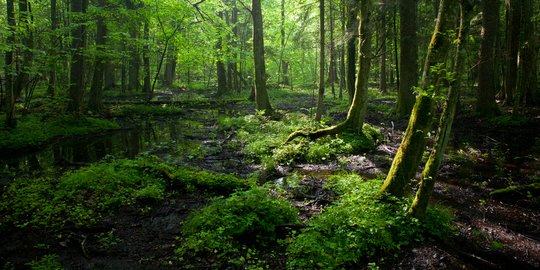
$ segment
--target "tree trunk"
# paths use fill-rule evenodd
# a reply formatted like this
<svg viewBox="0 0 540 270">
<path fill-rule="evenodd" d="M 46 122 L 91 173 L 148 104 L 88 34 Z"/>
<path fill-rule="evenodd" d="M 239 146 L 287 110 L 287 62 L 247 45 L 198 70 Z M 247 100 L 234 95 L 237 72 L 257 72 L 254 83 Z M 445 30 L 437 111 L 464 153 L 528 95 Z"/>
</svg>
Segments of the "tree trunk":
<svg viewBox="0 0 540 270">
<path fill-rule="evenodd" d="M 372 21 L 372 12 L 373 0 L 366 0 L 361 2 L 358 16 L 360 20 L 358 32 L 359 33 L 358 64 L 359 66 L 357 74 L 355 84 L 356 91 L 352 102 L 348 112 L 347 117 L 344 121 L 334 126 L 312 132 L 308 132 L 300 130 L 294 132 L 287 138 L 286 143 L 291 141 L 297 137 L 306 137 L 314 139 L 329 135 L 338 134 L 344 131 L 349 130 L 358 133 L 362 132 L 363 123 L 367 105 L 368 87 L 369 75 L 371 59 L 371 53 L 372 31 L 371 27 Z"/>
<path fill-rule="evenodd" d="M 532 0 L 523 0 L 522 7 L 522 27 L 523 31 L 522 36 L 522 42 L 519 53 L 520 57 L 519 68 L 518 98 L 517 103 L 520 104 L 535 105 L 539 104 L 539 98 L 540 98 L 537 87 L 537 72 L 536 68 L 538 67 L 537 46 L 538 35 L 535 31 L 535 26 L 532 22 L 534 6 L 533 5 Z"/>
<path fill-rule="evenodd" d="M 352 103 L 354 96 L 355 92 L 356 58 L 356 44 L 358 32 L 358 21 L 357 17 L 358 9 L 358 1 L 354 0 L 346 0 L 346 6 L 347 12 L 346 21 L 347 33 L 346 37 L 347 41 L 346 43 L 347 49 L 347 73 L 346 78 L 347 86 L 347 90 L 349 94 L 349 103 Z"/>
<path fill-rule="evenodd" d="M 7 51 L 5 53 L 5 94 L 6 92 L 5 103 L 6 117 L 5 122 L 7 127 L 13 128 L 16 126 L 15 107 L 14 81 L 15 65 L 14 61 L 15 55 L 14 50 L 14 46 L 9 46 Z M 14 0 L 6 0 L 6 11 L 7 19 L 9 30 L 6 42 L 11 45 L 15 44 L 16 37 L 15 34 L 16 28 L 15 13 L 14 4 Z"/>
<path fill-rule="evenodd" d="M 282 84 L 288 85 L 290 84 L 289 80 L 288 69 L 289 64 L 288 63 L 283 57 L 284 52 L 285 48 L 285 0 L 281 0 L 281 30 L 280 28 L 281 36 L 281 80 Z"/>
<path fill-rule="evenodd" d="M 340 57 L 340 69 L 339 67 L 340 73 L 339 78 L 340 80 L 339 87 L 339 99 L 343 99 L 343 90 L 346 85 L 346 80 L 345 59 L 345 44 L 346 39 L 345 34 L 346 36 L 345 17 L 345 6 L 344 1 L 346 0 L 341 0 L 341 36 Z"/>
<path fill-rule="evenodd" d="M 143 68 L 144 74 L 143 83 L 143 87 L 142 89 L 143 93 L 151 93 L 151 81 L 150 60 L 150 52 L 148 43 L 150 42 L 149 35 L 149 22 L 145 20 L 144 24 L 143 29 L 143 37 L 145 44 L 144 42 L 143 49 Z"/>
<path fill-rule="evenodd" d="M 514 96 L 516 92 L 518 72 L 518 63 L 519 41 L 521 17 L 521 0 L 508 0 L 506 8 L 507 8 L 506 40 L 506 72 L 505 77 L 504 100 L 505 104 L 513 104 L 514 100 Z"/>
<path fill-rule="evenodd" d="M 17 60 L 17 74 L 14 86 L 14 97 L 16 101 L 20 97 L 22 92 L 28 85 L 30 78 L 30 71 L 32 68 L 33 58 L 34 40 L 32 27 L 33 23 L 33 17 L 29 0 L 19 0 L 19 37 L 23 46 L 20 48 L 21 54 L 14 60 Z"/>
<path fill-rule="evenodd" d="M 50 9 L 51 31 L 52 33 L 50 42 L 49 57 L 50 57 L 49 76 L 47 91 L 48 96 L 54 96 L 56 91 L 55 92 L 56 86 L 56 65 L 57 61 L 56 56 L 56 49 L 58 46 L 58 39 L 55 33 L 58 28 L 59 22 L 58 24 L 57 5 L 57 0 L 50 0 Z"/>
<path fill-rule="evenodd" d="M 68 111 L 76 114 L 80 113 L 83 95 L 85 90 L 85 78 L 84 52 L 86 41 L 86 29 L 84 15 L 86 13 L 88 5 L 88 0 L 82 0 L 80 1 L 71 1 L 71 11 L 73 15 L 72 22 L 76 26 L 73 27 L 71 32 L 72 42 L 71 46 L 72 50 L 69 93 L 70 101 L 68 104 Z"/>
<path fill-rule="evenodd" d="M 140 29 L 139 22 L 132 22 L 132 25 L 129 26 L 129 32 L 131 41 L 129 46 L 129 52 L 130 56 L 128 66 L 129 81 L 128 82 L 128 90 L 131 92 L 137 92 L 140 87 L 140 68 L 141 62 L 138 47 L 135 42 L 139 37 L 139 33 Z"/>
<path fill-rule="evenodd" d="M 400 51 L 401 51 L 399 63 L 400 74 L 397 104 L 397 114 L 401 117 L 409 115 L 414 104 L 414 99 L 413 86 L 417 85 L 418 79 L 418 67 L 417 62 L 418 56 L 417 49 L 418 51 L 417 28 L 417 0 L 403 0 L 399 2 L 400 21 Z"/>
<path fill-rule="evenodd" d="M 223 61 L 224 56 L 222 42 L 223 44 L 223 38 L 220 33 L 217 34 L 221 36 L 219 36 L 216 44 L 217 58 L 216 62 L 217 78 L 218 87 L 217 90 L 217 96 L 222 96 L 226 94 L 228 90 L 227 87 L 227 73 L 225 65 Z M 223 12 L 219 12 L 218 15 L 219 18 L 223 19 Z"/>
<path fill-rule="evenodd" d="M 420 164 L 429 132 L 431 128 L 434 111 L 433 104 L 434 98 L 437 94 L 441 84 L 440 79 L 445 76 L 444 72 L 436 67 L 440 64 L 444 64 L 449 42 L 447 39 L 449 34 L 445 31 L 447 26 L 446 19 L 449 0 L 441 0 L 435 27 L 428 49 L 423 69 L 422 79 L 420 87 L 423 92 L 417 95 L 416 99 L 405 134 L 394 158 L 389 172 L 380 190 L 381 194 L 387 193 L 397 197 L 402 197 L 406 187 L 414 176 Z"/>
<path fill-rule="evenodd" d="M 334 18 L 333 5 L 332 0 L 330 0 L 329 9 L 329 30 L 330 34 L 329 55 L 330 58 L 328 72 L 328 83 L 330 84 L 331 90 L 332 95 L 334 99 L 336 98 L 335 87 L 336 73 L 337 75 L 336 68 L 336 55 L 335 51 L 334 32 Z"/>
<path fill-rule="evenodd" d="M 496 103 L 495 97 L 496 91 L 496 78 L 495 53 L 497 46 L 497 40 L 499 13 L 499 0 L 483 0 L 481 3 L 482 15 L 483 13 L 482 22 L 481 43 L 480 47 L 478 69 L 478 87 L 476 107 L 476 112 L 482 116 L 491 116 L 499 113 L 499 109 Z"/>
<path fill-rule="evenodd" d="M 253 33 L 253 50 L 255 70 L 255 95 L 256 107 L 258 111 L 262 111 L 264 115 L 273 115 L 274 112 L 270 103 L 266 88 L 266 77 L 265 64 L 264 49 L 263 26 L 263 20 L 260 0 L 252 0 Z"/>
<path fill-rule="evenodd" d="M 386 75 L 387 77 L 386 68 L 386 56 L 387 58 L 386 51 L 386 24 L 387 26 L 386 17 L 386 5 L 385 0 L 381 0 L 381 28 L 379 29 L 381 46 L 380 67 L 380 81 L 379 86 L 381 93 L 385 94 L 387 91 L 387 84 Z"/>
<path fill-rule="evenodd" d="M 324 85 L 325 59 L 325 43 L 324 39 L 325 35 L 324 24 L 324 0 L 319 0 L 320 21 L 319 28 L 319 45 L 320 49 L 319 54 L 319 76 L 318 95 L 317 110 L 316 114 L 315 121 L 320 121 L 324 110 L 324 93 L 325 89 Z"/>
<path fill-rule="evenodd" d="M 458 36 L 454 55 L 453 78 L 448 90 L 448 96 L 440 119 L 439 126 L 435 140 L 436 142 L 426 164 L 421 176 L 420 184 L 413 202 L 409 210 L 410 215 L 420 219 L 424 217 L 439 169 L 444 157 L 444 153 L 450 136 L 456 108 L 459 99 L 461 84 L 461 79 L 463 71 L 462 64 L 464 57 L 462 50 L 463 44 L 468 33 L 468 27 L 472 12 L 472 7 L 462 3 L 461 1 L 460 10 Z"/>
<path fill-rule="evenodd" d="M 103 83 L 106 60 L 104 56 L 106 40 L 107 30 L 106 24 L 104 16 L 98 14 L 102 13 L 98 13 L 96 20 L 96 40 L 97 54 L 96 52 L 94 71 L 92 83 L 90 91 L 88 109 L 98 114 L 102 113 L 103 109 L 102 97 L 103 95 Z M 98 3 L 99 8 L 105 8 L 106 0 L 99 0 Z"/>
</svg>

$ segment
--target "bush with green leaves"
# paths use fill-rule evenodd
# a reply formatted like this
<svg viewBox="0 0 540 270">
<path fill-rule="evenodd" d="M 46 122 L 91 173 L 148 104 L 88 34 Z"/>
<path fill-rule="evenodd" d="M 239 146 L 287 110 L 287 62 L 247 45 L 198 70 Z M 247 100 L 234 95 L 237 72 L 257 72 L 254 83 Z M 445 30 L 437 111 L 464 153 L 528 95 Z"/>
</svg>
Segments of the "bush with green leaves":
<svg viewBox="0 0 540 270">
<path fill-rule="evenodd" d="M 228 131 L 237 130 L 237 135 L 240 141 L 244 142 L 244 153 L 255 162 L 268 162 L 271 157 L 273 164 L 291 164 L 301 162 L 308 162 L 312 163 L 328 161 L 341 154 L 347 154 L 363 152 L 371 150 L 377 142 L 382 140 L 382 136 L 378 130 L 366 124 L 363 126 L 363 132 L 359 134 L 350 132 L 346 132 L 333 136 L 324 137 L 314 141 L 304 138 L 298 138 L 287 144 L 283 144 L 289 135 L 293 132 L 300 129 L 305 130 L 315 130 L 324 126 L 310 119 L 307 115 L 297 113 L 286 113 L 280 121 L 273 121 L 257 115 L 252 115 L 236 118 L 222 118 L 219 122 L 221 128 Z"/>
<path fill-rule="evenodd" d="M 74 136 L 83 135 L 119 128 L 117 123 L 106 120 L 88 117 L 62 116 L 57 116 L 53 119 L 43 119 L 37 115 L 29 115 L 18 119 L 17 127 L 13 129 L 9 129 L 3 126 L 4 121 L 0 121 L 0 149 L 11 151 L 22 148 L 41 145 L 56 137 Z"/>
<path fill-rule="evenodd" d="M 67 174 L 59 178 L 45 177 L 30 179 L 16 179 L 6 190 L 1 198 L 0 212 L 5 217 L 4 221 L 22 227 L 29 226 L 52 227 L 59 227 L 69 223 L 80 226 L 91 225 L 101 218 L 103 214 L 123 206 L 130 205 L 138 201 L 159 200 L 164 197 L 165 182 L 158 172 L 159 164 L 156 158 L 141 157 L 133 160 L 111 160 L 100 162 Z"/>
<path fill-rule="evenodd" d="M 426 219 L 421 222 L 408 214 L 408 201 L 395 198 L 376 199 L 376 195 L 381 184 L 380 180 L 363 181 L 360 177 L 352 175 L 330 177 L 328 188 L 342 194 L 341 198 L 325 209 L 322 214 L 308 221 L 309 227 L 292 239 L 288 247 L 289 260 L 288 265 L 291 269 L 335 269 L 359 266 L 363 262 L 364 266 L 374 256 L 387 254 L 413 242 L 423 240 L 426 234 L 442 237 L 450 234 L 450 214 L 439 211 L 429 211 Z"/>
<path fill-rule="evenodd" d="M 257 256 L 259 248 L 268 246 L 276 243 L 276 226 L 283 224 L 298 223 L 297 210 L 286 200 L 272 196 L 267 189 L 260 187 L 255 187 L 249 190 L 237 192 L 225 199 L 219 198 L 203 209 L 192 214 L 183 224 L 182 228 L 181 245 L 176 251 L 182 261 L 193 262 L 203 258 L 214 267 L 223 267 L 245 263 L 246 256 Z"/>
<path fill-rule="evenodd" d="M 256 185 L 256 179 L 254 178 L 243 179 L 230 174 L 213 173 L 203 170 L 187 167 L 177 167 L 175 168 L 168 166 L 167 173 L 172 180 L 174 185 L 180 185 L 189 191 L 200 190 L 213 193 L 226 195 L 238 190 L 244 190 Z M 165 166 L 161 169 L 164 170 Z"/>
</svg>

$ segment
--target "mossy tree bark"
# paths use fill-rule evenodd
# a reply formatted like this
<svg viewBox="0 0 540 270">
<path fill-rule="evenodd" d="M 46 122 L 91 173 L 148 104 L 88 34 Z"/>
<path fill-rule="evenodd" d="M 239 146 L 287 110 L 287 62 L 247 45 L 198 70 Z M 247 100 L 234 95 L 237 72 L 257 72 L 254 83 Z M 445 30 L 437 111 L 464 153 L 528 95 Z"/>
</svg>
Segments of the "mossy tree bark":
<svg viewBox="0 0 540 270">
<path fill-rule="evenodd" d="M 358 1 L 354 0 L 344 0 L 346 5 L 346 26 L 347 30 L 346 37 L 346 56 L 347 54 L 346 62 L 346 88 L 348 92 L 349 100 L 351 104 L 354 98 L 355 90 L 356 62 L 357 64 L 356 53 L 356 44 L 358 32 L 358 20 L 357 16 L 358 12 Z"/>
<path fill-rule="evenodd" d="M 448 90 L 448 96 L 442 113 L 439 121 L 439 125 L 436 137 L 436 142 L 425 166 L 420 179 L 420 184 L 415 196 L 415 198 L 408 212 L 413 216 L 420 219 L 424 217 L 426 212 L 429 200 L 433 191 L 434 184 L 441 164 L 443 160 L 446 147 L 451 134 L 451 130 L 460 93 L 462 70 L 462 65 L 464 54 L 462 51 L 464 39 L 467 35 L 469 22 L 471 18 L 472 10 L 472 6 L 466 4 L 466 1 L 461 1 L 460 9 L 458 37 L 456 40 L 456 46 L 454 56 L 453 78 Z"/>
<path fill-rule="evenodd" d="M 357 73 L 355 84 L 355 94 L 351 105 L 348 112 L 347 117 L 344 121 L 334 126 L 310 132 L 300 130 L 291 133 L 285 143 L 292 141 L 295 137 L 307 137 L 311 139 L 316 139 L 327 135 L 338 134 L 346 130 L 350 130 L 358 133 L 362 132 L 363 123 L 367 105 L 368 82 L 371 59 L 372 30 L 371 27 L 373 14 L 372 13 L 373 0 L 366 0 L 361 2 L 359 13 L 360 23 L 358 33 L 359 33 L 358 62 L 359 67 Z"/>
<path fill-rule="evenodd" d="M 263 27 L 263 20 L 260 0 L 252 0 L 253 35 L 253 50 L 254 54 L 255 76 L 255 95 L 256 107 L 258 111 L 263 111 L 263 115 L 273 115 L 273 109 L 270 103 L 266 87 L 266 76 L 265 65 L 264 50 Z"/>
<path fill-rule="evenodd" d="M 446 56 L 448 49 L 448 34 L 446 30 L 448 23 L 446 19 L 448 11 L 449 2 L 454 0 L 441 0 L 440 3 L 435 28 L 428 49 L 423 68 L 423 72 L 420 87 L 422 91 L 417 97 L 408 124 L 405 134 L 394 158 L 389 172 L 380 190 L 380 194 L 389 194 L 398 197 L 402 197 L 406 187 L 414 176 L 420 164 L 421 160 L 426 144 L 428 134 L 431 128 L 434 111 L 434 98 L 438 93 L 446 71 L 441 67 L 446 61 Z"/>
</svg>

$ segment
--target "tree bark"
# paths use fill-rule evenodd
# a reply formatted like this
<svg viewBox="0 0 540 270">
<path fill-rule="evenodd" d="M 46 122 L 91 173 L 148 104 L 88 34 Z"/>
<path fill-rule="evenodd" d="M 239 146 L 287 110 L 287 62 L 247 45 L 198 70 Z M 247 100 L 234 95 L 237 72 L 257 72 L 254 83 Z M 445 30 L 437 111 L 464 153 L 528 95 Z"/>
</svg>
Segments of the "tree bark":
<svg viewBox="0 0 540 270">
<path fill-rule="evenodd" d="M 71 46 L 72 50 L 72 54 L 70 76 L 70 81 L 69 92 L 70 100 L 68 104 L 68 111 L 77 114 L 81 113 L 81 108 L 82 100 L 85 89 L 85 67 L 84 60 L 85 62 L 84 52 L 86 41 L 86 28 L 84 18 L 84 13 L 86 13 L 88 5 L 88 0 L 82 0 L 80 1 L 71 1 L 71 11 L 73 15 L 72 22 L 75 26 L 71 32 L 72 42 Z"/>
<path fill-rule="evenodd" d="M 346 77 L 347 89 L 349 96 L 349 103 L 352 103 L 354 97 L 355 91 L 356 61 L 356 44 L 358 32 L 358 21 L 357 17 L 358 9 L 358 1 L 354 0 L 346 0 L 346 6 L 347 12 L 346 21 L 347 33 L 346 37 L 347 59 L 347 66 L 346 64 L 347 73 Z"/>
<path fill-rule="evenodd" d="M 218 84 L 217 92 L 217 96 L 221 96 L 225 95 L 228 91 L 227 80 L 227 73 L 223 59 L 224 56 L 222 42 L 223 44 L 223 38 L 220 33 L 217 34 L 221 36 L 219 36 L 215 47 L 216 47 L 217 56 L 216 65 L 217 82 Z M 223 12 L 219 12 L 218 15 L 219 18 L 223 19 Z"/>
<path fill-rule="evenodd" d="M 414 104 L 414 99 L 413 86 L 417 85 L 418 79 L 418 67 L 417 63 L 418 55 L 418 43 L 416 31 L 417 31 L 417 0 L 401 0 L 399 4 L 400 21 L 400 51 L 401 51 L 399 63 L 400 77 L 396 112 L 401 117 L 409 115 Z"/>
<path fill-rule="evenodd" d="M 355 84 L 356 91 L 354 96 L 346 118 L 343 122 L 331 127 L 322 129 L 312 132 L 308 132 L 300 130 L 290 134 L 285 143 L 287 143 L 298 137 L 307 137 L 313 140 L 328 135 L 338 134 L 347 130 L 361 134 L 363 125 L 367 104 L 369 74 L 371 61 L 372 23 L 372 12 L 373 0 L 366 0 L 361 2 L 359 10 L 359 16 L 360 20 L 358 34 L 359 32 L 358 64 L 359 66 L 357 74 Z"/>
<path fill-rule="evenodd" d="M 143 49 L 143 70 L 144 72 L 142 93 L 151 93 L 152 89 L 151 88 L 151 80 L 150 59 L 150 51 L 148 43 L 150 42 L 149 33 L 149 23 L 147 20 L 144 22 L 143 31 L 143 37 L 145 44 L 144 42 Z"/>
<path fill-rule="evenodd" d="M 57 0 L 50 0 L 50 9 L 51 31 L 52 32 L 51 36 L 49 54 L 50 59 L 48 87 L 47 88 L 47 94 L 50 96 L 54 96 L 56 91 L 56 83 L 57 79 L 56 70 L 56 65 L 57 61 L 56 56 L 56 49 L 58 45 L 58 39 L 55 32 L 58 28 L 59 22 L 58 23 L 57 6 Z"/>
<path fill-rule="evenodd" d="M 518 63 L 519 41 L 521 17 L 521 0 L 508 0 L 506 8 L 507 15 L 506 34 L 506 72 L 505 77 L 504 100 L 504 104 L 513 104 L 514 100 L 514 96 L 516 92 L 518 72 Z"/>
<path fill-rule="evenodd" d="M 253 33 L 253 50 L 255 70 L 255 95 L 256 107 L 258 111 L 262 111 L 263 115 L 271 116 L 274 112 L 269 100 L 266 88 L 266 76 L 265 65 L 264 48 L 263 25 L 262 13 L 260 0 L 252 0 Z"/>
<path fill-rule="evenodd" d="M 14 79 L 15 68 L 14 57 L 15 59 L 14 47 L 10 45 L 5 53 L 5 91 L 6 95 L 4 105 L 6 112 L 6 117 L 5 122 L 7 127 L 13 128 L 16 126 L 15 107 Z M 8 26 L 8 35 L 6 40 L 8 44 L 12 45 L 15 44 L 16 36 L 15 37 L 16 24 L 15 17 L 14 0 L 6 0 L 6 11 Z"/>
<path fill-rule="evenodd" d="M 460 10 L 458 34 L 454 55 L 453 74 L 453 80 L 450 85 L 448 91 L 448 96 L 439 122 L 439 126 L 435 140 L 436 142 L 425 166 L 420 179 L 420 184 L 415 196 L 415 198 L 408 212 L 413 216 L 420 219 L 424 217 L 427 210 L 428 203 L 432 193 L 434 185 L 439 169 L 444 157 L 444 153 L 450 136 L 456 108 L 459 99 L 461 84 L 461 79 L 463 71 L 462 65 L 464 57 L 464 52 L 462 52 L 463 44 L 467 35 L 469 22 L 470 21 L 473 7 L 466 4 L 462 1 L 459 8 Z"/>
<path fill-rule="evenodd" d="M 538 105 L 540 100 L 539 99 L 537 75 L 538 59 L 537 55 L 538 49 L 539 36 L 535 32 L 535 26 L 532 22 L 534 8 L 532 0 L 523 0 L 522 7 L 522 27 L 523 31 L 522 36 L 522 42 L 519 50 L 520 60 L 519 65 L 518 96 L 517 103 L 521 105 Z M 513 111 L 518 112 L 517 108 Z"/>
<path fill-rule="evenodd" d="M 324 39 L 325 35 L 324 22 L 324 14 L 325 4 L 324 0 L 319 0 L 319 14 L 320 18 L 319 31 L 319 50 L 320 48 L 319 55 L 319 76 L 318 95 L 317 110 L 316 114 L 315 121 L 320 121 L 324 110 L 324 96 L 325 88 L 324 84 L 325 60 L 325 43 Z"/>
<path fill-rule="evenodd" d="M 387 58 L 386 49 L 387 51 L 386 44 L 386 24 L 387 26 L 386 17 L 386 4 L 385 0 L 381 0 L 381 28 L 379 29 L 380 37 L 381 48 L 380 65 L 380 79 L 379 86 L 381 93 L 385 94 L 387 91 L 387 82 L 386 78 L 387 74 L 386 69 L 386 56 Z"/>
<path fill-rule="evenodd" d="M 104 55 L 106 42 L 107 28 L 105 18 L 101 12 L 97 14 L 96 23 L 96 42 L 97 52 L 95 58 L 95 63 L 92 84 L 90 90 L 88 109 L 94 112 L 99 114 L 103 112 L 103 105 L 102 101 L 103 91 L 104 74 L 106 59 Z M 103 9 L 106 5 L 106 0 L 98 0 L 98 7 Z"/>
<path fill-rule="evenodd" d="M 417 95 L 416 99 L 405 134 L 394 158 L 389 172 L 380 190 L 380 194 L 389 194 L 398 197 L 403 197 L 406 187 L 414 176 L 420 164 L 421 160 L 426 144 L 428 134 L 431 128 L 434 111 L 434 98 L 438 93 L 438 91 L 441 86 L 441 78 L 446 75 L 443 69 L 436 67 L 445 63 L 449 40 L 447 40 L 449 33 L 446 32 L 447 23 L 446 18 L 448 10 L 448 2 L 453 0 L 441 0 L 435 27 L 428 49 L 424 64 L 422 78 L 420 86 L 423 92 Z"/>
<path fill-rule="evenodd" d="M 499 13 L 499 0 L 483 0 L 481 3 L 482 15 L 483 13 L 482 22 L 481 43 L 480 47 L 478 69 L 478 87 L 476 107 L 476 112 L 482 116 L 491 116 L 499 113 L 499 109 L 496 103 L 495 97 L 496 91 L 496 77 L 495 52 L 497 48 L 497 40 Z"/>
</svg>

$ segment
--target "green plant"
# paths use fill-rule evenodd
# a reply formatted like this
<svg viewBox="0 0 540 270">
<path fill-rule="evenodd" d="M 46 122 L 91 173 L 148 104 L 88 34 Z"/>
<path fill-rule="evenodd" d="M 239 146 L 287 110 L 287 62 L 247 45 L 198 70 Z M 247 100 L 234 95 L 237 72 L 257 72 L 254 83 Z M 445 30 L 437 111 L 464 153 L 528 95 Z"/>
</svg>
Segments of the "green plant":
<svg viewBox="0 0 540 270">
<path fill-rule="evenodd" d="M 42 257 L 41 259 L 32 261 L 31 262 L 27 264 L 33 270 L 59 270 L 64 269 L 59 260 L 59 256 L 54 254 L 50 254 Z"/>
<path fill-rule="evenodd" d="M 244 179 L 228 174 L 213 173 L 203 170 L 186 167 L 166 167 L 164 166 L 160 169 L 167 174 L 172 180 L 174 185 L 180 185 L 189 190 L 199 189 L 205 191 L 224 195 L 229 194 L 237 190 L 243 190 L 255 185 L 256 179 L 254 178 Z"/>
<path fill-rule="evenodd" d="M 145 116 L 152 115 L 172 115 L 181 114 L 185 111 L 175 106 L 160 105 L 162 106 L 152 105 L 126 105 L 117 107 L 113 111 L 113 116 L 122 116 L 141 115 Z"/>
<path fill-rule="evenodd" d="M 308 223 L 309 227 L 293 239 L 288 247 L 289 260 L 288 264 L 291 269 L 333 269 L 345 267 L 353 267 L 376 255 L 386 254 L 412 242 L 424 240 L 426 233 L 430 235 L 443 236 L 442 230 L 437 227 L 449 227 L 447 217 L 439 218 L 437 213 L 430 211 L 427 218 L 421 222 L 411 217 L 407 212 L 409 201 L 395 198 L 387 198 L 383 201 L 376 199 L 376 195 L 381 184 L 381 180 L 364 181 L 356 175 L 332 176 L 328 187 L 343 194 L 340 199 L 330 206 L 320 215 L 312 219 Z"/>
<path fill-rule="evenodd" d="M 255 187 L 247 191 L 236 192 L 226 199 L 220 198 L 201 210 L 193 213 L 183 224 L 182 229 L 181 245 L 176 251 L 182 261 L 197 257 L 209 259 L 213 263 L 213 267 L 224 267 L 224 265 L 233 264 L 243 261 L 241 257 L 252 256 L 258 254 L 258 248 L 276 243 L 276 226 L 286 224 L 298 222 L 297 217 L 297 212 L 290 203 L 282 199 L 276 198 L 270 195 L 267 189 Z"/>
</svg>

